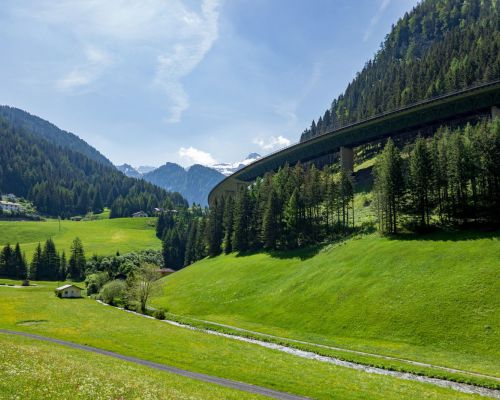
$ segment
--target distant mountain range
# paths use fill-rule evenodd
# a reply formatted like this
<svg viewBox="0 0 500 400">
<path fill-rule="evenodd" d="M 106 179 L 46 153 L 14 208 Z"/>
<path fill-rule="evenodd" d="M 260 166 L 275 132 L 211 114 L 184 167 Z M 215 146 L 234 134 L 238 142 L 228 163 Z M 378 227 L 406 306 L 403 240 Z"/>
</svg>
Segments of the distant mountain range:
<svg viewBox="0 0 500 400">
<path fill-rule="evenodd" d="M 261 157 L 258 153 L 250 153 L 244 160 L 234 163 L 221 163 L 209 167 L 196 164 L 186 169 L 177 164 L 168 162 L 164 165 L 158 168 L 143 166 L 135 168 L 127 163 L 116 167 L 127 176 L 148 181 L 169 191 L 178 192 L 188 200 L 189 204 L 196 203 L 203 206 L 207 205 L 208 194 L 224 177 L 233 173 Z"/>
</svg>

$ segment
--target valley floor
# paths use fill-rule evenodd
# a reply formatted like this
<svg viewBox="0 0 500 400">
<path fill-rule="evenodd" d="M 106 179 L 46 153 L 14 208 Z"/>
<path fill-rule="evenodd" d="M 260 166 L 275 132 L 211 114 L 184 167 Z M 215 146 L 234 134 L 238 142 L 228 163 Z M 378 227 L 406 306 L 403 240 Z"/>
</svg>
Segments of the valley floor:
<svg viewBox="0 0 500 400">
<path fill-rule="evenodd" d="M 404 381 L 393 377 L 376 375 L 302 358 L 228 338 L 185 329 L 125 312 L 111 307 L 105 307 L 90 299 L 64 300 L 56 298 L 52 292 L 57 283 L 40 282 L 38 287 L 18 288 L 0 287 L 0 328 L 36 334 L 86 345 L 186 370 L 264 387 L 305 397 L 324 399 L 334 398 L 351 399 L 399 399 L 403 398 L 422 399 L 462 399 L 478 397 L 419 382 Z M 2 369 L 12 370 L 23 368 L 22 363 L 30 364 L 26 371 L 34 371 L 36 364 L 42 362 L 42 349 L 52 348 L 45 362 L 46 368 L 52 372 L 48 376 L 55 380 L 44 380 L 39 374 L 32 372 L 8 380 L 0 384 L 1 394 L 7 394 L 20 387 L 31 388 L 33 380 L 40 380 L 47 391 L 55 391 L 62 374 L 70 374 L 67 363 L 63 363 L 64 367 L 58 367 L 58 353 L 63 359 L 67 351 L 73 355 L 66 360 L 76 360 L 76 364 L 91 369 L 101 361 L 109 366 L 118 363 L 119 373 L 126 374 L 127 365 L 124 361 L 112 360 L 102 361 L 98 355 L 83 356 L 79 350 L 61 349 L 59 345 L 44 343 L 35 344 L 28 339 L 19 338 L 20 344 L 2 347 Z M 172 386 L 173 393 L 158 394 L 155 390 L 163 381 L 151 381 L 152 393 L 148 398 L 195 398 L 206 391 L 206 398 L 215 397 L 214 387 L 179 378 L 172 378 L 167 374 L 165 379 L 174 379 L 177 383 Z M 101 380 L 106 380 L 106 373 L 90 373 L 94 378 L 88 390 L 95 392 Z M 75 378 L 67 379 L 62 392 L 80 388 L 78 373 Z M 141 393 L 142 385 L 135 386 L 134 380 L 123 390 L 131 390 L 123 398 L 136 398 L 135 393 Z M 140 367 L 134 367 L 137 379 L 150 374 Z M 233 393 L 220 391 L 219 398 L 232 398 Z M 40 398 L 38 386 L 29 398 Z M 27 360 L 21 354 L 39 354 Z M 117 381 L 113 378 L 107 381 L 111 386 Z M 89 394 L 79 398 L 92 398 Z"/>
</svg>

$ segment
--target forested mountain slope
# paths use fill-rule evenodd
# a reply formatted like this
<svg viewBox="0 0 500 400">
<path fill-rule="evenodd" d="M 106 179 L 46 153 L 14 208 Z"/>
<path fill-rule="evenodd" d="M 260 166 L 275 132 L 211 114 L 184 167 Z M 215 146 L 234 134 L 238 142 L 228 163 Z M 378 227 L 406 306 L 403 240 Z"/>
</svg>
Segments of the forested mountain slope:
<svg viewBox="0 0 500 400">
<path fill-rule="evenodd" d="M 41 137 L 55 144 L 60 146 L 82 154 L 93 160 L 108 166 L 112 166 L 112 163 L 96 149 L 74 134 L 60 129 L 53 124 L 36 116 L 32 115 L 25 111 L 15 108 L 7 106 L 0 106 L 0 118 L 7 121 L 12 128 L 17 129 L 23 129 L 33 134 Z"/>
<path fill-rule="evenodd" d="M 179 165 L 174 163 L 168 163 L 150 172 L 143 175 L 143 179 L 159 186 L 167 190 L 181 193 L 187 199 L 190 204 L 195 203 L 203 206 L 207 206 L 208 195 L 211 189 L 224 178 L 224 175 L 214 169 L 200 165 L 193 165 L 187 170 L 183 168 Z"/>
<path fill-rule="evenodd" d="M 356 121 L 442 94 L 500 78 L 500 2 L 496 0 L 424 0 L 411 11 L 401 18 L 386 37 L 374 59 L 369 61 L 348 86 L 343 94 L 333 100 L 330 108 L 302 134 L 301 141 L 305 140 Z"/>
<path fill-rule="evenodd" d="M 49 215 L 67 217 L 77 214 L 83 214 L 89 211 L 101 211 L 105 205 L 111 207 L 111 215 L 115 217 L 128 216 L 132 213 L 141 210 L 152 212 L 154 207 L 171 207 L 188 205 L 179 193 L 169 193 L 162 189 L 144 181 L 127 177 L 113 167 L 91 159 L 81 153 L 60 146 L 46 140 L 39 135 L 0 119 L 0 193 L 10 192 L 33 201 L 40 212 Z"/>
</svg>

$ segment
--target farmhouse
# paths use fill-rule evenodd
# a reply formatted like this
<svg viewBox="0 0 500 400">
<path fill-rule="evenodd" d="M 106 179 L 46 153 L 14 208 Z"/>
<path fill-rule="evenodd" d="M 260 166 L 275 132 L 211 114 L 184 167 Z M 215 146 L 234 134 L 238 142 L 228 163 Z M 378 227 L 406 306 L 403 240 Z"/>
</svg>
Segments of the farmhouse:
<svg viewBox="0 0 500 400">
<path fill-rule="evenodd" d="M 148 214 L 146 212 L 142 211 L 138 211 L 138 212 L 132 214 L 132 216 L 133 218 L 148 217 Z"/>
<path fill-rule="evenodd" d="M 81 292 L 83 289 L 75 285 L 71 284 L 67 284 L 57 288 L 55 290 L 56 295 L 61 298 L 80 298 L 82 297 Z"/>
<path fill-rule="evenodd" d="M 6 201 L 0 201 L 0 207 L 3 211 L 14 212 L 19 212 L 23 210 L 23 207 L 19 204 Z"/>
</svg>

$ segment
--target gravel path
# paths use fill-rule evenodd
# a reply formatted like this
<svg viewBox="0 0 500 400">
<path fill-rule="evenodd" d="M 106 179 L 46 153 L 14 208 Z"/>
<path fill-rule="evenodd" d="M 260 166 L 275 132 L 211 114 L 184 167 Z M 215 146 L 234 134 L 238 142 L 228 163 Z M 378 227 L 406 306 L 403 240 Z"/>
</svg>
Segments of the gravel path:
<svg viewBox="0 0 500 400">
<path fill-rule="evenodd" d="M 167 372 L 201 381 L 210 383 L 254 394 L 261 395 L 276 399 L 287 400 L 305 400 L 307 398 L 249 384 L 189 371 L 170 366 L 116 353 L 109 351 L 89 346 L 62 340 L 29 333 L 0 329 L 1 334 L 15 335 L 57 344 L 85 351 L 108 356 Z"/>
<path fill-rule="evenodd" d="M 254 344 L 267 348 L 280 351 L 300 357 L 325 362 L 344 367 L 370 373 L 395 377 L 401 379 L 431 384 L 442 387 L 453 389 L 460 392 L 470 394 L 475 394 L 496 399 L 500 399 L 500 390 L 491 389 L 473 385 L 451 381 L 445 379 L 433 378 L 419 375 L 411 373 L 394 371 L 384 369 L 342 360 L 334 357 L 324 356 L 311 352 L 273 343 L 215 331 L 207 329 L 197 328 L 187 324 L 183 324 L 169 320 L 162 320 L 162 322 L 192 330 Z M 123 311 L 147 318 L 154 319 L 153 317 L 120 308 Z M 97 301 L 106 306 L 110 306 L 105 303 Z"/>
</svg>

